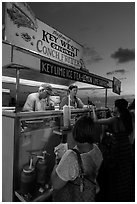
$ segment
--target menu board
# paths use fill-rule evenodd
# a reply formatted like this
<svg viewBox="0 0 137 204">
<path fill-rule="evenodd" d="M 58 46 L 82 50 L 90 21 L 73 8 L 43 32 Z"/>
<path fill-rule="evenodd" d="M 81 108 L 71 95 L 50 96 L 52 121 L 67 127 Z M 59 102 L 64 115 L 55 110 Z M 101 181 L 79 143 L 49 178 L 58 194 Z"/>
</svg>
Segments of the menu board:
<svg viewBox="0 0 137 204">
<path fill-rule="evenodd" d="M 113 78 L 113 92 L 120 95 L 121 91 L 121 81 L 114 77 Z"/>
</svg>

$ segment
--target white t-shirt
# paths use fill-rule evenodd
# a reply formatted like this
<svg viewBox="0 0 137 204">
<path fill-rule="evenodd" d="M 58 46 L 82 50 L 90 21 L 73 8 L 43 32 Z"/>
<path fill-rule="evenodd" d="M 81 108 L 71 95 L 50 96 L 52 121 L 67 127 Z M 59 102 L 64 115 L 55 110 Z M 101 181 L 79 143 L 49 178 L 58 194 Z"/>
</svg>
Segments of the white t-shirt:
<svg viewBox="0 0 137 204">
<path fill-rule="evenodd" d="M 59 177 L 63 180 L 65 181 L 74 180 L 78 177 L 79 173 L 79 167 L 77 159 L 77 155 L 76 154 L 73 150 L 69 149 L 64 154 L 56 169 L 56 172 Z M 86 153 L 82 153 L 81 156 L 82 161 L 84 169 L 84 172 L 89 175 L 95 174 L 96 176 L 98 172 L 98 170 L 101 164 L 103 159 L 102 154 L 97 145 L 95 143 L 92 150 Z M 95 165 L 94 166 L 96 166 L 96 171 L 95 173 L 95 168 L 93 167 L 93 161 Z"/>
<path fill-rule="evenodd" d="M 30 111 L 28 110 L 33 111 L 42 111 L 46 110 L 46 106 L 50 105 L 49 104 L 49 101 L 48 103 L 47 98 L 45 99 L 39 99 L 39 94 L 37 93 L 32 93 L 28 95 L 27 99 L 23 108 L 24 111 L 27 111 L 25 110 Z"/>
</svg>

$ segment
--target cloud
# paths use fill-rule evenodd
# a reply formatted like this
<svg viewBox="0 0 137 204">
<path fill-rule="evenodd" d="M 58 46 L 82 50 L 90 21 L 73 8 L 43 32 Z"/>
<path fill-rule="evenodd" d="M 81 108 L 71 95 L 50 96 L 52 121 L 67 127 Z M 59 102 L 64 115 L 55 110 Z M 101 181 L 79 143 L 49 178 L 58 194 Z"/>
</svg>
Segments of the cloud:
<svg viewBox="0 0 137 204">
<path fill-rule="evenodd" d="M 134 49 L 130 49 L 126 48 L 128 49 L 119 48 L 116 52 L 111 55 L 111 57 L 119 61 L 118 62 L 118 63 L 122 63 L 127 62 L 134 60 L 135 60 L 135 50 Z"/>
<path fill-rule="evenodd" d="M 97 62 L 102 60 L 103 59 L 95 49 L 94 47 L 90 48 L 91 47 L 84 46 L 84 50 L 83 54 L 84 62 L 85 60 L 86 64 L 89 64 Z"/>
<path fill-rule="evenodd" d="M 127 71 L 124 69 L 118 69 L 120 70 L 116 70 L 109 72 L 105 73 L 108 75 L 120 74 L 118 73 L 123 74 L 125 74 Z"/>
</svg>

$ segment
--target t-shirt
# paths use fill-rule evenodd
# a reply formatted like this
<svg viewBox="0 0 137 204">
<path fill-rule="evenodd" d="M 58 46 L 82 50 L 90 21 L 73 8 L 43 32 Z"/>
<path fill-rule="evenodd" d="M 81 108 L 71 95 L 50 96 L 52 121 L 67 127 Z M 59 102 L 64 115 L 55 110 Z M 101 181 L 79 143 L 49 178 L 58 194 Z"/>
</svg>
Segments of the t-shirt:
<svg viewBox="0 0 137 204">
<path fill-rule="evenodd" d="M 76 154 L 73 150 L 70 149 L 65 152 L 56 169 L 56 172 L 59 177 L 63 180 L 65 181 L 74 180 L 78 177 L 79 173 L 79 167 L 77 159 L 77 155 Z M 82 153 L 81 156 L 82 161 L 85 174 L 90 176 L 94 175 L 94 178 L 95 180 L 98 172 L 98 170 L 101 164 L 103 159 L 102 154 L 97 145 L 95 143 L 92 150 L 86 153 Z M 96 166 L 96 171 L 94 167 L 93 167 L 93 161 L 95 165 L 94 166 Z"/>
<path fill-rule="evenodd" d="M 29 94 L 23 108 L 23 111 L 41 111 L 46 110 L 46 106 L 48 106 L 52 103 L 48 102 L 47 98 L 45 99 L 39 99 L 39 94 L 37 93 L 33 93 Z"/>
</svg>

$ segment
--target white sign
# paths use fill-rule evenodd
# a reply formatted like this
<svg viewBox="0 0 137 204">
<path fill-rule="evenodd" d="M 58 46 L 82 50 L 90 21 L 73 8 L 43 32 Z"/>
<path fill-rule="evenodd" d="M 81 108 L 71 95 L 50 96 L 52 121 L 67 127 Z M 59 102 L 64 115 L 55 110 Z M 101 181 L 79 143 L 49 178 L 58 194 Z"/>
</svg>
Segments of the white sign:
<svg viewBox="0 0 137 204">
<path fill-rule="evenodd" d="M 79 44 L 64 35 L 53 28 L 35 18 L 35 16 L 28 6 L 27 3 L 13 2 L 12 3 L 8 2 L 7 4 L 6 2 L 6 15 L 5 30 L 6 40 L 12 44 L 27 49 L 43 56 L 52 60 L 54 60 L 58 62 L 63 63 L 76 68 L 80 68 L 82 66 L 81 63 L 82 56 L 83 52 L 83 47 Z"/>
</svg>

